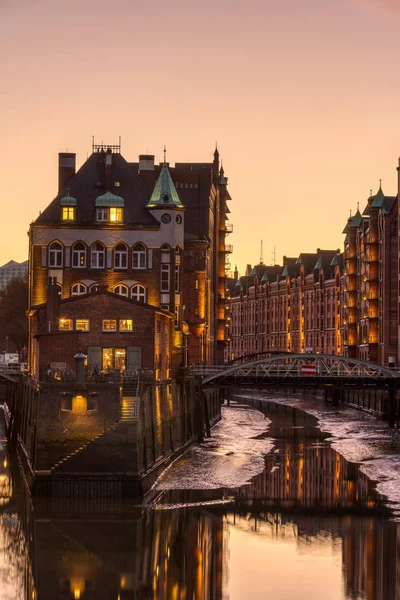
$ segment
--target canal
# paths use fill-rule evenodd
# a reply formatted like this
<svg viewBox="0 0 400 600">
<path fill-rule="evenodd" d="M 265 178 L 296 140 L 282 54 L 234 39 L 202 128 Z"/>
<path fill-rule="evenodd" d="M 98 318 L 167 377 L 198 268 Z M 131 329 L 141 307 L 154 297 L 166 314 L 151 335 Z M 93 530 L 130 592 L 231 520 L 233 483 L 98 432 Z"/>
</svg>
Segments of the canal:
<svg viewBox="0 0 400 600">
<path fill-rule="evenodd" d="M 350 409 L 337 411 L 314 399 L 244 395 L 239 402 L 223 409 L 223 419 L 209 440 L 191 449 L 166 471 L 151 493 L 145 506 L 115 500 L 94 502 L 78 494 L 73 500 L 47 499 L 31 501 L 13 458 L 8 453 L 2 420 L 0 429 L 0 600 L 100 599 L 237 600 L 249 599 L 298 600 L 396 600 L 400 598 L 400 532 L 398 520 L 399 434 L 369 416 Z"/>
</svg>

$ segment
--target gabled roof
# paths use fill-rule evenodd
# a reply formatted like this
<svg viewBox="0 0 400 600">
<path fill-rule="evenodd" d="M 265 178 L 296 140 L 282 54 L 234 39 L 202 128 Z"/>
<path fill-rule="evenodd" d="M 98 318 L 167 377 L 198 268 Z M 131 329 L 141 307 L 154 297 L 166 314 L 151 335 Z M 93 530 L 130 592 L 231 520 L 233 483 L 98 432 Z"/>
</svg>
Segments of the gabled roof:
<svg viewBox="0 0 400 600">
<path fill-rule="evenodd" d="M 352 228 L 359 228 L 362 222 L 362 216 L 359 210 L 359 208 L 356 213 L 349 223 L 349 227 Z"/>
<path fill-rule="evenodd" d="M 372 200 L 371 207 L 374 208 L 380 208 L 383 206 L 385 198 L 381 186 L 380 186 L 378 191 L 376 195 L 371 198 Z"/>
<path fill-rule="evenodd" d="M 73 224 L 80 225 L 96 224 L 95 217 L 95 203 L 97 198 L 107 192 L 105 172 L 105 152 L 94 152 L 85 162 L 77 172 L 60 191 L 54 199 L 35 221 L 34 225 L 56 225 L 61 224 L 60 200 L 69 195 L 77 200 L 76 216 Z M 131 167 L 121 154 L 115 153 L 112 157 L 112 172 L 110 184 L 113 188 L 107 191 L 113 192 L 115 181 L 119 184 L 117 188 L 119 197 L 125 198 L 124 221 L 119 227 L 127 226 L 131 227 L 136 225 L 153 228 L 159 228 L 159 223 L 146 208 L 151 192 L 149 185 Z"/>
<path fill-rule="evenodd" d="M 169 206 L 177 208 L 184 208 L 171 177 L 167 164 L 164 162 L 150 199 L 147 204 L 147 208 L 154 208 L 161 207 L 165 208 Z"/>
</svg>

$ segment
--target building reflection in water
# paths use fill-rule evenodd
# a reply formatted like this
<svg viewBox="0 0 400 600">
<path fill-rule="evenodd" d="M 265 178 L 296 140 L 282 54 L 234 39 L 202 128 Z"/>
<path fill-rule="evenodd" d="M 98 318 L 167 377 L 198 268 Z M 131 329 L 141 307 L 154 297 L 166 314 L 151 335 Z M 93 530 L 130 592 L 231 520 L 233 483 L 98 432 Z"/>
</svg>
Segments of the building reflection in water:
<svg viewBox="0 0 400 600">
<path fill-rule="evenodd" d="M 334 599 L 400 600 L 400 528 L 383 514 L 383 506 L 372 485 L 354 464 L 350 464 L 327 445 L 311 418 L 283 407 L 270 409 L 276 412 L 270 432 L 275 439 L 277 452 L 267 457 L 265 470 L 240 489 L 199 492 L 167 492 L 158 502 L 157 508 L 141 508 L 77 497 L 72 505 L 66 500 L 43 500 L 34 506 L 14 473 L 14 484 L 5 450 L 0 446 L 1 521 L 0 526 L 0 585 L 4 600 L 67 600 L 125 600 L 216 600 L 240 598 L 232 587 L 236 581 L 247 579 L 250 564 L 252 569 L 246 593 L 249 598 L 263 598 L 273 586 L 282 561 L 287 569 L 284 580 L 292 585 L 293 597 L 301 599 L 299 584 L 290 564 L 302 563 L 304 584 L 307 579 L 307 569 L 314 574 L 309 583 L 315 587 L 319 577 L 323 577 L 327 590 L 331 584 L 329 576 L 334 574 L 340 593 Z M 183 505 L 204 500 L 216 500 L 228 494 L 237 496 L 233 504 L 212 504 L 190 508 Z M 259 574 L 255 570 L 258 559 L 261 565 Z M 270 569 L 270 579 L 266 578 L 266 568 Z"/>
</svg>

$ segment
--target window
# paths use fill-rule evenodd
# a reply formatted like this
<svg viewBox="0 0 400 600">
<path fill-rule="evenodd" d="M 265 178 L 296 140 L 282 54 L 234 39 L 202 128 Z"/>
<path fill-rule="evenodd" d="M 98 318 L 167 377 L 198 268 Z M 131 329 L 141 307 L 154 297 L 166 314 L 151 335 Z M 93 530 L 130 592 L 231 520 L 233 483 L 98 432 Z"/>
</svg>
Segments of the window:
<svg viewBox="0 0 400 600">
<path fill-rule="evenodd" d="M 113 222 L 118 223 L 122 222 L 122 208 L 113 207 L 109 209 L 110 211 L 110 222 Z"/>
<path fill-rule="evenodd" d="M 139 302 L 146 302 L 146 289 L 143 285 L 137 284 L 132 287 L 131 294 L 131 298 Z"/>
<path fill-rule="evenodd" d="M 122 332 L 131 332 L 133 328 L 133 323 L 132 319 L 120 319 L 119 324 L 119 330 Z"/>
<path fill-rule="evenodd" d="M 199 288 L 199 281 L 197 278 L 195 281 L 195 289 L 198 290 Z"/>
<path fill-rule="evenodd" d="M 71 288 L 71 296 L 77 296 L 82 295 L 87 293 L 87 288 L 84 284 L 80 283 L 76 283 L 78 284 L 74 284 Z"/>
<path fill-rule="evenodd" d="M 115 319 L 105 319 L 107 320 L 103 320 L 103 325 L 102 327 L 103 331 L 107 332 L 110 331 L 116 331 L 117 327 L 117 323 Z"/>
<path fill-rule="evenodd" d="M 91 267 L 94 268 L 104 268 L 105 264 L 105 250 L 103 245 L 99 243 L 95 243 L 92 247 L 91 252 Z"/>
<path fill-rule="evenodd" d="M 114 252 L 114 268 L 117 269 L 125 269 L 127 268 L 128 258 L 128 250 L 124 243 L 123 245 L 122 243 L 116 246 Z"/>
<path fill-rule="evenodd" d="M 82 242 L 78 242 L 73 245 L 72 251 L 72 266 L 76 268 L 82 268 L 86 267 L 86 247 Z"/>
<path fill-rule="evenodd" d="M 140 243 L 138 243 L 134 245 L 133 250 L 133 259 L 132 268 L 135 269 L 145 269 L 146 267 L 146 249 L 144 245 Z"/>
<path fill-rule="evenodd" d="M 182 216 L 180 215 L 176 215 L 176 222 L 177 224 L 181 224 L 182 222 Z"/>
<path fill-rule="evenodd" d="M 73 328 L 73 323 L 72 319 L 70 319 L 60 318 L 59 323 L 59 330 L 67 331 L 71 331 Z"/>
<path fill-rule="evenodd" d="M 180 318 L 179 320 L 180 313 L 179 308 L 180 310 L 180 307 L 176 305 L 175 308 L 175 328 L 179 328 L 180 324 Z"/>
<path fill-rule="evenodd" d="M 162 307 L 160 308 L 169 312 L 169 304 L 161 304 L 160 306 Z"/>
<path fill-rule="evenodd" d="M 120 295 L 124 297 L 128 297 L 128 289 L 126 285 L 120 284 L 114 288 L 114 293 Z"/>
<path fill-rule="evenodd" d="M 178 244 L 175 249 L 175 254 L 177 255 L 181 255 L 182 251 L 181 247 Z"/>
<path fill-rule="evenodd" d="M 170 252 L 170 246 L 167 244 L 163 244 L 161 247 L 161 252 Z"/>
<path fill-rule="evenodd" d="M 161 292 L 169 292 L 170 290 L 170 265 L 168 264 L 162 264 L 161 267 Z"/>
<path fill-rule="evenodd" d="M 53 242 L 49 247 L 49 267 L 62 267 L 63 263 L 63 250 L 61 244 L 57 242 Z"/>
<path fill-rule="evenodd" d="M 109 209 L 107 208 L 97 208 L 96 211 L 96 220 L 100 222 L 108 222 L 109 220 Z"/>
<path fill-rule="evenodd" d="M 76 319 L 75 324 L 75 328 L 76 330 L 85 331 L 89 331 L 89 320 L 87 319 Z"/>
<path fill-rule="evenodd" d="M 179 293 L 180 291 L 180 267 L 179 265 L 175 265 L 175 292 Z"/>
<path fill-rule="evenodd" d="M 75 207 L 71 206 L 63 206 L 62 209 L 62 221 L 74 221 L 75 219 Z"/>
</svg>

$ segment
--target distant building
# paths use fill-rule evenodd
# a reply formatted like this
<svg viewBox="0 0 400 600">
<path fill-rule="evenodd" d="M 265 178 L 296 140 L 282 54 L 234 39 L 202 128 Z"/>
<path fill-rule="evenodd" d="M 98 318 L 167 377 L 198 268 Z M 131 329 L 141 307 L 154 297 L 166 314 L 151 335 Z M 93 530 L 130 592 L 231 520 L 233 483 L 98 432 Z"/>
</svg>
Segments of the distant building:
<svg viewBox="0 0 400 600">
<path fill-rule="evenodd" d="M 27 280 L 28 274 L 28 260 L 19 263 L 12 260 L 0 267 L 0 291 L 7 287 L 8 284 L 13 280 L 19 279 L 20 280 Z"/>
<path fill-rule="evenodd" d="M 248 265 L 245 276 L 239 278 L 237 273 L 227 283 L 229 302 L 227 361 L 241 356 L 263 352 L 285 352 L 302 353 L 308 351 L 330 354 L 341 354 L 343 346 L 342 341 L 342 319 L 343 257 L 338 250 L 322 250 L 318 249 L 314 254 L 300 254 L 298 258 L 284 257 L 282 266 L 277 265 L 271 266 L 260 264 L 252 268 Z"/>
</svg>

